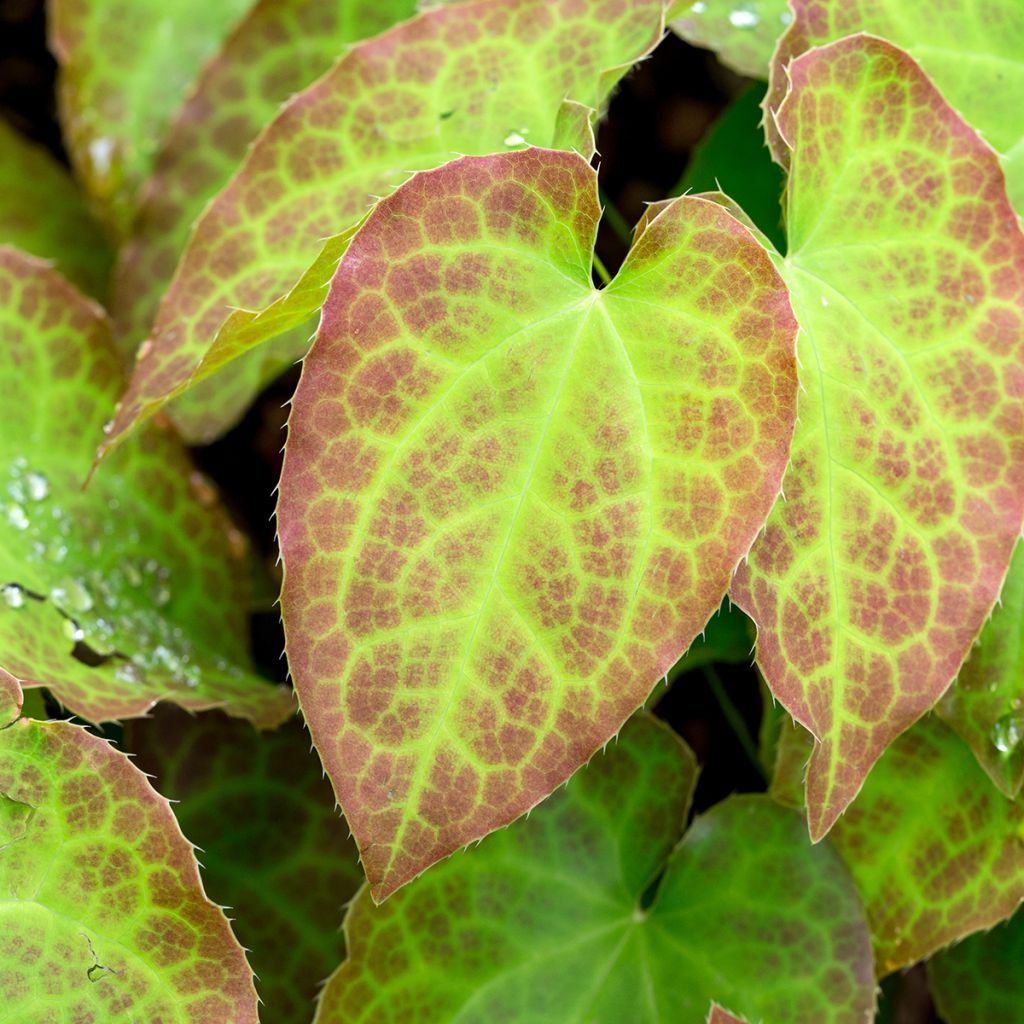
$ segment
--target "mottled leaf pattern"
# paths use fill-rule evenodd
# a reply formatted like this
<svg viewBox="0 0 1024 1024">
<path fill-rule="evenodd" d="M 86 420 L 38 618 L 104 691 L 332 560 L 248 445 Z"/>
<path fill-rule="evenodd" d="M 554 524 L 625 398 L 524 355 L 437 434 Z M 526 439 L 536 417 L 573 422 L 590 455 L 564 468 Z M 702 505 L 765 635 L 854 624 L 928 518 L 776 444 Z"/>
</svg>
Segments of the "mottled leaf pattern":
<svg viewBox="0 0 1024 1024">
<path fill-rule="evenodd" d="M 43 723 L 24 718 L 0 731 L 0 997 L 4 1018 L 13 1022 L 139 1021 L 181 1024 L 257 1024 L 257 1001 L 249 967 L 222 911 L 205 897 L 192 848 L 182 835 L 166 800 L 158 796 L 126 756 L 86 730 L 66 722 Z"/>
<path fill-rule="evenodd" d="M 789 251 L 783 267 L 799 322 L 801 385 L 799 424 L 781 501 L 738 576 L 733 596 L 759 626 L 758 661 L 774 694 L 820 741 L 810 762 L 807 783 L 811 834 L 821 837 L 856 794 L 868 770 L 888 744 L 938 700 L 957 674 L 998 595 L 1024 515 L 1024 239 L 1006 195 L 996 156 L 954 112 L 908 55 L 881 40 L 859 35 L 806 53 L 789 66 L 793 89 L 776 117 L 793 155 L 788 189 Z"/>
<path fill-rule="evenodd" d="M 21 688 L 13 677 L 0 669 L 0 729 L 6 726 L 17 718 L 23 705 L 23 696 Z"/>
<path fill-rule="evenodd" d="M 910 965 L 970 933 L 987 928 L 1012 914 L 1024 896 L 1024 807 L 1007 799 L 991 786 L 966 745 L 935 716 L 929 716 L 894 742 L 879 762 L 861 792 L 829 835 L 850 871 L 867 907 L 879 977 Z M 772 792 L 781 799 L 799 800 L 802 768 L 810 751 L 810 738 L 803 729 L 784 726 Z"/>
<path fill-rule="evenodd" d="M 246 623 L 247 567 L 244 542 L 219 509 L 214 489 L 192 468 L 177 438 L 166 427 L 152 426 L 115 455 L 86 491 L 82 491 L 97 437 L 122 385 L 120 367 L 103 313 L 44 264 L 12 249 L 0 247 L 0 331 L 6 358 L 0 365 L 0 401 L 12 414 L 12 429 L 0 432 L 0 666 L 27 682 L 48 686 L 70 709 L 95 720 L 140 713 L 160 698 L 179 699 L 193 707 L 221 705 L 266 724 L 288 715 L 292 701 L 287 691 L 267 685 L 249 672 Z M 74 662 L 70 652 L 80 641 L 106 662 L 95 670 Z"/>
<path fill-rule="evenodd" d="M 278 514 L 285 578 L 282 600 L 290 664 L 303 710 L 361 850 L 375 897 L 381 898 L 451 851 L 507 823 L 543 799 L 612 736 L 704 628 L 774 501 L 788 455 L 795 405 L 794 323 L 781 281 L 761 246 L 715 203 L 677 199 L 646 228 L 614 282 L 601 292 L 591 284 L 591 255 L 599 214 L 595 172 L 576 154 L 532 149 L 489 157 L 468 157 L 418 175 L 375 208 L 339 266 L 293 405 Z"/>
<path fill-rule="evenodd" d="M 153 158 L 169 122 L 203 64 L 214 55 L 232 23 L 242 15 L 253 0 L 52 0 L 48 4 L 50 46 L 61 67 L 58 98 L 66 142 L 74 168 L 99 210 L 118 235 L 126 232 L 136 205 L 138 190 L 150 173 Z"/>
<path fill-rule="evenodd" d="M 345 918 L 349 957 L 328 983 L 321 998 L 315 1024 L 419 1024 L 504 1021 L 510 1024 L 704 1024 L 713 997 L 752 1019 L 800 1024 L 863 1024 L 870 1019 L 874 996 L 869 941 L 859 900 L 837 856 L 828 846 L 810 847 L 799 815 L 762 797 L 734 797 L 698 819 L 677 846 L 696 776 L 694 757 L 666 727 L 642 714 L 627 725 L 618 741 L 529 817 L 435 869 L 383 905 L 375 907 L 364 889 Z M 650 904 L 643 895 L 657 878 L 657 892 Z"/>
<path fill-rule="evenodd" d="M 288 291 L 307 270 L 328 235 L 348 229 L 361 219 L 376 196 L 387 194 L 414 170 L 437 166 L 461 153 L 489 153 L 523 145 L 561 145 L 567 126 L 558 119 L 564 99 L 574 100 L 569 123 L 577 129 L 580 106 L 600 108 L 617 79 L 660 39 L 662 0 L 478 0 L 430 10 L 374 39 L 356 45 L 325 76 L 290 102 L 261 136 L 242 168 L 201 217 L 157 317 L 151 344 L 144 347 L 116 420 L 112 439 L 186 385 L 212 344 L 240 351 L 302 322 L 321 305 L 333 267 L 326 262 L 305 303 L 288 303 L 288 322 L 276 318 L 252 336 L 253 312 L 243 314 L 248 337 L 242 346 L 234 336 L 237 320 L 224 320 L 235 309 L 257 312 Z M 209 438 L 224 426 L 214 406 L 201 434 Z"/>
<path fill-rule="evenodd" d="M 707 1024 L 746 1024 L 748 1023 L 726 1010 L 716 1004 L 713 1004 L 709 1013 L 707 1020 Z"/>
<path fill-rule="evenodd" d="M 275 1024 L 308 1024 L 318 987 L 344 954 L 344 940 L 340 928 L 343 909 L 363 880 L 347 825 L 335 810 L 333 796 L 301 723 L 293 721 L 274 732 L 258 733 L 246 723 L 213 713 L 194 718 L 173 708 L 161 708 L 152 721 L 132 722 L 126 731 L 125 745 L 135 753 L 135 765 L 152 776 L 155 789 L 173 801 L 183 832 L 200 848 L 206 888 L 213 899 L 232 908 L 233 929 L 249 953 L 266 1021 Z"/>
</svg>

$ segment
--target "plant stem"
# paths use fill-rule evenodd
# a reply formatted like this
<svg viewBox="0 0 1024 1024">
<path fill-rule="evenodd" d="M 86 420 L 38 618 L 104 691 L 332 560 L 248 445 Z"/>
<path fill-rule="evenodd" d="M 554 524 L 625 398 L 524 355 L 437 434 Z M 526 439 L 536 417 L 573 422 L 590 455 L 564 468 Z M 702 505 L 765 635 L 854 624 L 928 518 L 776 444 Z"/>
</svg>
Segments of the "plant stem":
<svg viewBox="0 0 1024 1024">
<path fill-rule="evenodd" d="M 608 224 L 616 235 L 629 248 L 632 244 L 632 229 L 624 217 L 611 201 L 606 192 L 602 189 L 599 193 L 600 200 L 604 207 L 604 215 Z"/>
<path fill-rule="evenodd" d="M 595 268 L 604 285 L 610 284 L 612 279 L 609 273 L 597 253 L 595 251 L 593 258 Z"/>
<path fill-rule="evenodd" d="M 768 780 L 759 759 L 757 747 L 742 716 L 729 696 L 717 671 L 713 665 L 705 665 L 702 671 L 715 697 L 726 720 L 730 726 L 749 761 L 763 782 L 767 784 Z"/>
</svg>

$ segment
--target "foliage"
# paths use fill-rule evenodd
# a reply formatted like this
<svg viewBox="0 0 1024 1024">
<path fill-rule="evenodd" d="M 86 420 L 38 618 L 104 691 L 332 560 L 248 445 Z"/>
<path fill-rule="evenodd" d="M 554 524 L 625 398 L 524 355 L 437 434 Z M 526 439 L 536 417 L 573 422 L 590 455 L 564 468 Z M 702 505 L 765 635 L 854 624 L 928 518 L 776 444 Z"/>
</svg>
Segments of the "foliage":
<svg viewBox="0 0 1024 1024">
<path fill-rule="evenodd" d="M 945 1024 L 1024 1020 L 1021 958 L 1024 888 L 1024 113 L 1024 8 L 1015 0 L 895 0 L 455 0 L 48 1 L 47 22 L 69 166 L 0 122 L 0 396 L 9 416 L 0 447 L 0 1011 L 10 1021 L 164 1021 L 186 1024 L 499 1021 L 817 1024 L 894 1019 L 876 1004 L 876 980 L 921 962 Z M 666 26 L 758 84 L 712 72 L 736 97 L 629 232 L 605 195 L 600 121 L 636 65 L 674 45 L 696 66 L 713 58 L 665 37 Z M 223 437 L 294 360 L 302 358 L 278 480 L 276 576 L 232 516 L 252 524 L 252 510 L 201 472 Z M 715 744 L 672 712 L 704 679 L 749 773 L 772 769 L 769 791 L 711 798 Z M 254 599 L 269 576 L 280 593 L 290 687 L 251 652 Z M 760 728 L 735 706 L 719 671 L 754 661 L 764 683 Z M 619 231 L 626 257 L 607 271 L 601 224 Z"/>
</svg>

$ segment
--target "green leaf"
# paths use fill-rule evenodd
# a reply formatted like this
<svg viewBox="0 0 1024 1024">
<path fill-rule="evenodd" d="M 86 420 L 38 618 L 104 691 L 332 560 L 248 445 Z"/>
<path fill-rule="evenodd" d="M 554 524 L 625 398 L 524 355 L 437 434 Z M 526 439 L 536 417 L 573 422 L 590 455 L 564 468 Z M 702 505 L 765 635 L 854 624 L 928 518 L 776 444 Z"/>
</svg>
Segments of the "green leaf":
<svg viewBox="0 0 1024 1024">
<path fill-rule="evenodd" d="M 125 234 L 137 203 L 139 189 L 151 171 L 153 159 L 171 118 L 203 64 L 214 55 L 232 24 L 246 11 L 251 0 L 52 0 L 48 6 L 51 49 L 60 64 L 58 99 L 65 139 L 73 166 L 99 212 L 119 236 Z"/>
<path fill-rule="evenodd" d="M 0 666 L 30 685 L 45 685 L 72 710 L 94 721 L 142 713 L 159 699 L 173 699 L 193 707 L 222 706 L 267 725 L 282 720 L 292 709 L 290 694 L 255 677 L 249 669 L 246 609 L 248 578 L 245 544 L 218 506 L 216 493 L 191 465 L 178 439 L 165 426 L 154 425 L 116 453 L 87 491 L 83 489 L 95 444 L 123 382 L 104 314 L 44 264 L 11 248 L 0 247 L 0 333 L 7 358 L 0 368 L 0 400 L 11 413 L 12 429 L 0 433 L 0 587 Z M 86 645 L 99 665 L 93 668 L 71 657 L 76 642 Z"/>
<path fill-rule="evenodd" d="M 864 1024 L 874 1003 L 869 939 L 858 897 L 839 859 L 828 846 L 811 847 L 799 815 L 761 796 L 733 797 L 698 819 L 679 843 L 696 776 L 695 758 L 669 729 L 644 714 L 629 723 L 618 741 L 526 820 L 486 839 L 478 849 L 455 856 L 382 906 L 374 906 L 365 889 L 350 908 L 345 924 L 349 955 L 322 994 L 315 1024 L 466 1022 L 637 1024 L 702 1024 L 714 997 L 754 1020 L 790 1024 Z"/>
<path fill-rule="evenodd" d="M 296 719 L 272 733 L 258 733 L 247 724 L 213 713 L 194 718 L 176 709 L 163 708 L 152 721 L 133 722 L 126 731 L 125 744 L 135 755 L 135 765 L 154 778 L 156 789 L 174 802 L 181 828 L 203 852 L 204 879 L 211 898 L 233 908 L 233 930 L 249 952 L 266 1021 L 276 1024 L 308 1024 L 312 1004 L 321 983 L 344 954 L 344 940 L 339 927 L 342 907 L 353 897 L 363 879 L 345 821 L 335 812 L 333 796 L 301 723 Z"/>
<path fill-rule="evenodd" d="M 1010 198 L 1019 213 L 1024 214 L 1024 105 L 1019 100 L 1024 91 L 1024 7 L 1019 0 L 987 0 L 983 3 L 955 3 L 944 5 L 938 17 L 933 0 L 792 0 L 795 16 L 772 61 L 767 110 L 775 111 L 786 95 L 786 67 L 793 58 L 807 50 L 859 31 L 883 37 L 904 48 L 919 62 L 952 106 L 1002 155 Z M 784 163 L 789 157 L 769 114 L 766 120 L 767 135 L 777 160 Z"/>
<path fill-rule="evenodd" d="M 878 976 L 908 966 L 975 931 L 987 928 L 1012 914 L 1024 896 L 1024 807 L 1009 800 L 991 786 L 966 745 L 935 716 L 928 716 L 892 744 L 864 785 L 863 790 L 832 829 L 829 837 L 848 867 L 868 909 Z M 802 770 L 810 749 L 810 736 L 797 726 L 784 727 L 772 790 L 778 799 L 799 801 Z"/>
<path fill-rule="evenodd" d="M 1019 792 L 1024 776 L 1024 622 L 1024 544 L 1019 541 L 996 609 L 979 636 L 978 644 L 961 670 L 956 682 L 947 692 L 938 706 L 939 713 L 968 743 L 993 783 L 1012 799 Z"/>
<path fill-rule="evenodd" d="M 947 1024 L 1019 1024 L 1024 1003 L 1024 972 L 1020 969 L 1024 959 L 1024 911 L 1018 911 L 1010 921 L 982 934 L 975 935 L 954 947 L 935 956 L 928 965 L 930 987 L 937 1006 Z"/>
<path fill-rule="evenodd" d="M 150 329 L 160 300 L 188 239 L 189 230 L 208 202 L 237 170 L 250 144 L 286 101 L 326 71 L 350 43 L 376 34 L 416 12 L 413 0 L 259 0 L 228 38 L 219 54 L 203 70 L 191 94 L 168 129 L 129 238 L 120 250 L 113 292 L 112 314 L 119 345 L 131 355 Z M 204 441 L 210 428 L 203 424 L 215 419 L 220 430 L 234 424 L 254 395 L 270 379 L 307 350 L 312 329 L 300 325 L 291 334 L 260 351 L 174 407 L 175 420 L 188 437 Z"/>
<path fill-rule="evenodd" d="M 430 10 L 374 39 L 357 44 L 323 77 L 292 100 L 258 139 L 243 167 L 200 218 L 158 315 L 150 344 L 143 349 L 109 440 L 186 388 L 213 345 L 237 353 L 302 323 L 321 306 L 335 265 L 323 257 L 309 270 L 328 233 L 354 228 L 378 196 L 387 194 L 414 170 L 439 166 L 459 153 L 484 154 L 528 144 L 547 146 L 587 138 L 587 158 L 592 147 L 587 108 L 601 108 L 616 80 L 659 41 L 662 28 L 662 0 L 607 0 L 599 7 L 576 0 L 476 0 Z M 210 403 L 204 423 L 191 422 L 189 436 L 210 438 L 226 426 L 216 405 Z M 279 315 L 264 323 L 256 312 L 287 293 L 305 273 L 306 287 L 279 306 Z M 234 334 L 239 325 L 250 334 L 242 343 Z M 242 322 L 227 316 L 232 309 L 244 311 Z"/>
<path fill-rule="evenodd" d="M 871 767 L 890 742 L 937 701 L 953 680 L 998 596 L 1024 516 L 1024 378 L 1020 370 L 1024 319 L 1024 236 L 1007 199 L 997 157 L 953 111 L 909 56 L 882 40 L 859 35 L 806 53 L 790 65 L 791 92 L 776 119 L 793 152 L 788 186 L 789 254 L 781 265 L 802 330 L 798 346 L 801 370 L 800 419 L 781 501 L 737 577 L 733 597 L 758 625 L 758 662 L 775 696 L 819 740 L 807 775 L 811 835 L 820 838 L 854 797 Z"/>
<path fill-rule="evenodd" d="M 713 50 L 721 62 L 741 74 L 760 79 L 767 78 L 771 59 L 778 40 L 793 18 L 787 0 L 678 0 L 668 13 L 670 27 L 685 40 L 695 46 Z"/>
<path fill-rule="evenodd" d="M 468 157 L 418 175 L 378 205 L 343 256 L 293 403 L 277 517 L 286 576 L 282 598 L 289 662 L 307 721 L 358 842 L 375 897 L 381 899 L 436 860 L 518 817 L 545 797 L 612 736 L 704 628 L 774 502 L 786 463 L 795 410 L 794 324 L 782 283 L 763 248 L 717 204 L 689 197 L 674 201 L 647 226 L 614 282 L 600 292 L 591 284 L 591 260 L 599 212 L 595 171 L 576 154 L 533 149 L 487 157 Z"/>
<path fill-rule="evenodd" d="M 27 140 L 0 118 L 0 244 L 9 244 L 44 259 L 53 260 L 58 269 L 74 283 L 91 295 L 101 299 L 105 296 L 112 257 L 108 244 L 88 212 L 82 195 L 68 174 L 46 151 Z"/>
<path fill-rule="evenodd" d="M 257 1002 L 250 969 L 221 909 L 206 899 L 192 848 L 181 833 L 167 801 L 157 795 L 126 756 L 82 728 L 63 721 L 44 723 L 24 718 L 0 730 L 0 944 L 0 992 L 5 1018 L 12 1021 L 165 1021 L 177 1024 L 257 1024 Z"/>
</svg>

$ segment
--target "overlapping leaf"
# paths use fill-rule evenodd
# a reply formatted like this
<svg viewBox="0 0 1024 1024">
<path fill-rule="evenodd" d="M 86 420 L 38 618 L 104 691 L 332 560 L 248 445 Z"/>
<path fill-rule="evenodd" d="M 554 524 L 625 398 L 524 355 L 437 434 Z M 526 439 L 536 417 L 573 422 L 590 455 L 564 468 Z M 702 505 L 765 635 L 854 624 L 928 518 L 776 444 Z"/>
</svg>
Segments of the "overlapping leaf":
<svg viewBox="0 0 1024 1024">
<path fill-rule="evenodd" d="M 258 140 L 242 168 L 201 217 L 157 317 L 151 344 L 143 348 L 110 440 L 192 382 L 212 346 L 234 355 L 307 320 L 322 302 L 335 263 L 323 257 L 309 270 L 326 236 L 351 228 L 363 217 L 375 197 L 389 192 L 414 170 L 438 166 L 459 153 L 489 153 L 527 144 L 564 147 L 587 135 L 587 108 L 600 108 L 617 79 L 658 41 L 662 24 L 662 0 L 603 0 L 595 4 L 572 0 L 477 0 L 432 9 L 380 36 L 354 46 L 330 72 L 289 103 Z M 211 436 L 225 425 L 215 406 L 203 423 L 192 421 L 191 436 Z M 262 319 L 254 313 L 280 297 L 274 317 Z M 288 292 L 305 273 L 305 288 Z"/>
<path fill-rule="evenodd" d="M 112 311 L 118 344 L 131 355 L 147 334 L 192 226 L 208 201 L 233 175 L 251 142 L 278 111 L 281 104 L 325 72 L 349 44 L 378 33 L 416 12 L 415 0 L 259 0 L 230 36 L 218 56 L 205 67 L 190 97 L 175 118 L 156 157 L 153 176 L 146 187 L 129 239 L 119 252 Z M 203 438 L 211 428 L 203 425 L 212 419 L 222 428 L 232 423 L 266 380 L 307 350 L 312 329 L 300 327 L 244 361 L 214 382 L 199 388 L 175 406 L 175 420 L 188 437 Z"/>
<path fill-rule="evenodd" d="M 0 730 L 0 997 L 5 1018 L 12 1021 L 172 1021 L 176 1024 L 257 1024 L 257 1002 L 250 969 L 222 911 L 205 897 L 191 846 L 181 834 L 168 803 L 154 792 L 143 774 L 107 742 L 68 722 L 41 723 L 24 717 Z"/>
<path fill-rule="evenodd" d="M 424 1024 L 456 1020 L 540 1024 L 583 1020 L 605 1024 L 703 1024 L 713 997 L 752 1019 L 800 1024 L 862 1024 L 870 1019 L 874 999 L 869 940 L 859 899 L 836 854 L 827 846 L 811 847 L 799 816 L 764 797 L 734 797 L 701 817 L 679 841 L 696 776 L 694 757 L 667 728 L 642 714 L 627 725 L 620 739 L 534 814 L 438 868 L 378 908 L 363 890 L 344 922 L 350 955 L 329 982 L 320 1000 L 315 1024 Z"/>
<path fill-rule="evenodd" d="M 1024 897 L 1024 806 L 1011 802 L 990 785 L 967 746 L 935 716 L 928 716 L 894 743 L 878 763 L 861 792 L 829 835 L 850 871 L 866 905 L 879 976 L 914 963 L 970 933 L 987 928 L 1011 915 Z M 772 791 L 780 798 L 799 801 L 802 769 L 810 749 L 809 734 L 795 726 L 784 727 Z"/>
<path fill-rule="evenodd" d="M 774 694 L 820 741 L 810 762 L 807 783 L 811 835 L 821 837 L 856 794 L 868 770 L 888 744 L 939 699 L 958 672 L 999 593 L 1024 512 L 1024 239 L 1006 195 L 997 157 L 954 112 L 908 55 L 881 40 L 859 35 L 806 53 L 790 65 L 791 92 L 776 118 L 792 152 L 788 190 L 789 254 L 781 264 L 800 324 L 801 408 L 784 494 L 736 581 L 734 597 L 759 626 L 759 663 Z"/>
<path fill-rule="evenodd" d="M 256 733 L 249 725 L 212 713 L 195 718 L 166 707 L 151 720 L 131 723 L 125 737 L 140 769 L 154 777 L 154 786 L 174 802 L 182 830 L 202 851 L 205 885 L 213 900 L 232 907 L 233 929 L 250 954 L 266 1021 L 276 1024 L 308 1024 L 318 987 L 344 954 L 344 940 L 339 927 L 343 907 L 358 890 L 362 877 L 347 826 L 335 810 L 333 796 L 300 723 L 295 721 L 271 733 Z"/>
<path fill-rule="evenodd" d="M 60 63 L 59 102 L 66 143 L 76 172 L 101 212 L 117 233 L 125 233 L 133 213 L 139 188 L 150 172 L 153 157 L 171 118 L 203 64 L 214 55 L 231 25 L 247 10 L 251 0 L 49 0 L 50 47 Z"/>
<path fill-rule="evenodd" d="M 795 19 L 780 43 L 772 65 L 767 107 L 772 112 L 783 102 L 787 88 L 785 67 L 795 56 L 811 48 L 857 32 L 868 32 L 885 38 L 908 50 L 935 82 L 949 103 L 1002 155 L 1010 197 L 1018 212 L 1024 214 L 1024 105 L 1019 100 L 1024 91 L 1024 6 L 1017 0 L 990 0 L 944 4 L 939 11 L 932 0 L 792 0 Z M 788 160 L 787 149 L 769 116 L 766 121 L 767 135 L 780 163 Z"/>
<path fill-rule="evenodd" d="M 980 635 L 978 643 L 960 673 L 954 686 L 949 689 L 938 707 L 939 713 L 971 746 L 980 763 L 994 783 L 1011 798 L 1018 794 L 1024 777 L 1024 545 L 1018 543 L 1000 598 L 1000 604 Z"/>
<path fill-rule="evenodd" d="M 83 196 L 65 170 L 42 149 L 28 141 L 0 118 L 0 244 L 10 244 L 40 258 L 49 259 L 74 283 L 94 297 L 103 298 L 106 294 L 112 254 L 104 237 L 87 211 Z"/>
<path fill-rule="evenodd" d="M 591 285 L 591 253 L 599 215 L 595 172 L 576 154 L 535 149 L 457 161 L 417 176 L 378 205 L 342 259 L 293 405 L 278 514 L 285 575 L 283 602 L 289 661 L 307 720 L 357 840 L 375 896 L 381 898 L 446 854 L 519 816 L 547 795 L 612 736 L 705 626 L 774 501 L 788 456 L 795 406 L 794 320 L 771 260 L 746 229 L 711 201 L 680 198 L 647 225 L 615 281 L 601 292 Z"/>
<path fill-rule="evenodd" d="M 716 1004 L 711 1007 L 707 1020 L 707 1024 L 746 1024 L 748 1023 Z"/>
<path fill-rule="evenodd" d="M 164 427 L 153 426 L 118 453 L 86 492 L 82 490 L 96 440 L 121 386 L 120 368 L 103 314 L 42 262 L 0 246 L 0 333 L 6 358 L 0 369 L 0 398 L 11 422 L 0 436 L 0 587 L 0 666 L 30 684 L 47 685 L 70 709 L 96 720 L 141 713 L 160 698 L 177 699 L 191 707 L 222 705 L 265 725 L 282 719 L 291 709 L 290 695 L 250 674 L 247 655 L 245 543 L 219 510 L 213 488 L 194 472 L 179 441 Z M 93 668 L 74 661 L 71 652 L 76 643 L 85 644 L 102 664 Z"/>
</svg>

